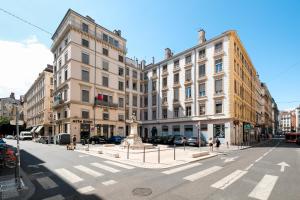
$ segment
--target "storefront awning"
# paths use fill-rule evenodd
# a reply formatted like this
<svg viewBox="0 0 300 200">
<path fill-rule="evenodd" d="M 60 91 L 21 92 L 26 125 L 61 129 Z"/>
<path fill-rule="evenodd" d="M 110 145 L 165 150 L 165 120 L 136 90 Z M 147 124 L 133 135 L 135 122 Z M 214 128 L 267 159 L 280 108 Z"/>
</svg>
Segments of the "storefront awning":
<svg viewBox="0 0 300 200">
<path fill-rule="evenodd" d="M 30 131 L 32 133 L 34 133 L 37 127 L 33 127 Z"/>
<path fill-rule="evenodd" d="M 35 131 L 35 133 L 39 133 L 43 127 L 44 126 L 38 126 L 38 127 Z"/>
</svg>

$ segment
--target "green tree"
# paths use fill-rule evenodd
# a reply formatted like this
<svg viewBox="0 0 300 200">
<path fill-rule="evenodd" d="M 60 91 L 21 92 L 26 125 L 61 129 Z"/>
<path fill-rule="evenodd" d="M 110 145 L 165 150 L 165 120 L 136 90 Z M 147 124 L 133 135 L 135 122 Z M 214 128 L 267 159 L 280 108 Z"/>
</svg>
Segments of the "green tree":
<svg viewBox="0 0 300 200">
<path fill-rule="evenodd" d="M 10 121 L 8 117 L 0 117 L 0 126 L 3 125 L 11 124 L 10 123 Z"/>
</svg>

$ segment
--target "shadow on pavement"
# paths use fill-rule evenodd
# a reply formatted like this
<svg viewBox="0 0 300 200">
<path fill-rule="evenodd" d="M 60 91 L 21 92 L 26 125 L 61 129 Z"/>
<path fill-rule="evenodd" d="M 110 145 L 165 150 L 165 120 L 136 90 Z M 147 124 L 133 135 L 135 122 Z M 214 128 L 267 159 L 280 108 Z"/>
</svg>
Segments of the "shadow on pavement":
<svg viewBox="0 0 300 200">
<path fill-rule="evenodd" d="M 21 166 L 35 187 L 35 192 L 30 199 L 35 200 L 41 200 L 47 198 L 54 200 L 66 199 L 71 200 L 79 200 L 83 199 L 96 200 L 102 200 L 102 198 L 93 194 L 82 194 L 77 191 L 74 187 L 67 182 L 62 179 L 43 165 L 41 165 L 45 162 L 41 160 L 26 151 L 21 150 Z M 43 188 L 37 180 L 38 178 L 48 177 L 53 180 L 53 182 L 58 186 L 51 188 L 51 187 L 47 189 Z M 56 195 L 61 195 L 63 198 L 60 197 Z M 55 196 L 57 198 L 50 198 Z"/>
<path fill-rule="evenodd" d="M 284 140 L 286 139 L 272 138 L 274 139 L 271 139 L 267 141 L 263 141 L 262 143 L 258 143 L 257 145 L 253 145 L 252 148 L 259 148 L 274 147 L 279 141 L 280 143 L 279 147 L 282 148 L 300 148 L 300 145 L 298 145 L 294 143 L 288 143 Z"/>
</svg>

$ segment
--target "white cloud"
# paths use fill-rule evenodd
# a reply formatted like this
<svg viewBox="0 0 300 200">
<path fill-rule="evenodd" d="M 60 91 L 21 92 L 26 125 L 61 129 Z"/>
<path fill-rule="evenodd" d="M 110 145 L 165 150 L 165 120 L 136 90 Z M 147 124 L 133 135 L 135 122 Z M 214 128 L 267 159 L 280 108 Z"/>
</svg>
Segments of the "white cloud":
<svg viewBox="0 0 300 200">
<path fill-rule="evenodd" d="M 38 41 L 38 39 L 34 36 L 32 36 L 21 42 L 12 41 L 8 41 L 0 40 L 0 97 L 5 97 L 9 96 L 10 92 L 15 92 L 17 98 L 25 93 L 38 76 L 39 73 L 45 68 L 47 64 L 52 64 L 53 60 L 52 54 L 48 47 Z"/>
</svg>

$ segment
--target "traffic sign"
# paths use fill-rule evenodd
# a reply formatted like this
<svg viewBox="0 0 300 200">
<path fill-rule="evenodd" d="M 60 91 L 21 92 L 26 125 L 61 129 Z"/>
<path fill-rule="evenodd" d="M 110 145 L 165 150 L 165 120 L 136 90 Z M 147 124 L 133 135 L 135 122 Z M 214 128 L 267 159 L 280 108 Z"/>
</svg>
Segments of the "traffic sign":
<svg viewBox="0 0 300 200">
<path fill-rule="evenodd" d="M 24 121 L 20 120 L 18 120 L 18 125 L 24 125 Z M 10 123 L 12 125 L 16 125 L 16 120 L 11 120 Z"/>
</svg>

